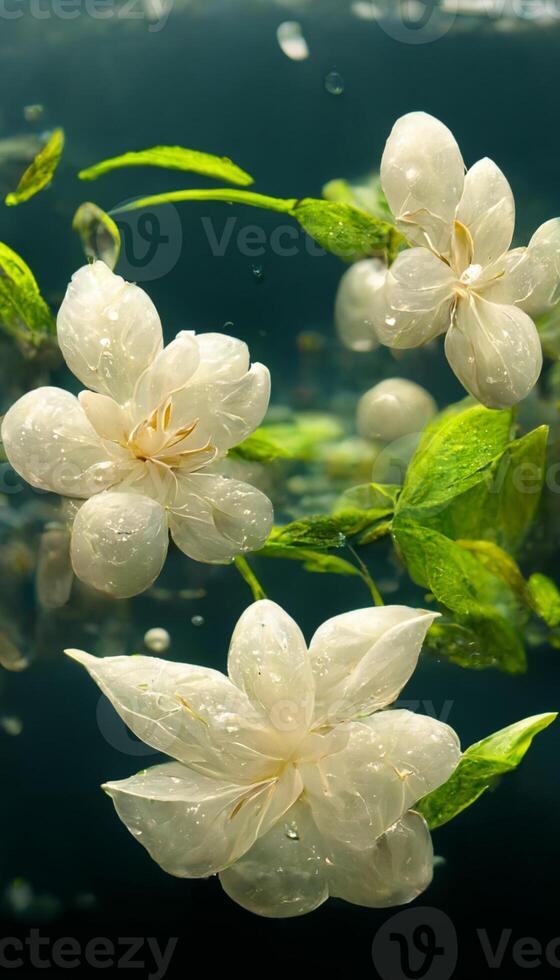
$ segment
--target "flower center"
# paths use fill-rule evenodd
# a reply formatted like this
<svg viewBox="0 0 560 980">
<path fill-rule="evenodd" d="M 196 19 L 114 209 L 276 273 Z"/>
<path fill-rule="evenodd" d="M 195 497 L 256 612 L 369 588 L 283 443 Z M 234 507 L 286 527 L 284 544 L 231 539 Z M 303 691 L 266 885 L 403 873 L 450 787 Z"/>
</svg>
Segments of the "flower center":
<svg viewBox="0 0 560 980">
<path fill-rule="evenodd" d="M 139 460 L 145 462 L 152 461 L 172 468 L 183 467 L 193 470 L 211 461 L 217 454 L 216 448 L 208 441 L 202 445 L 197 445 L 194 435 L 199 424 L 198 419 L 176 428 L 172 422 L 171 400 L 169 398 L 146 419 L 137 424 L 128 437 L 127 444 L 130 451 Z"/>
<path fill-rule="evenodd" d="M 473 286 L 479 278 L 483 270 L 482 266 L 479 264 L 470 264 L 464 271 L 460 277 L 460 282 L 468 287 Z"/>
</svg>

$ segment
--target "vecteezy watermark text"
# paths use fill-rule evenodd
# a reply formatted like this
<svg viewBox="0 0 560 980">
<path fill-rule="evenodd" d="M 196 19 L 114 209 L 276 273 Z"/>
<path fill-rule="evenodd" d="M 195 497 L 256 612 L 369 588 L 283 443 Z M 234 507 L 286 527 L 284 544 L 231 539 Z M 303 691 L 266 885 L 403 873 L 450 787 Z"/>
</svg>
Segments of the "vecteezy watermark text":
<svg viewBox="0 0 560 980">
<path fill-rule="evenodd" d="M 38 21 L 56 20 L 74 20 L 83 16 L 96 20 L 142 20 L 148 23 L 148 32 L 157 33 L 165 27 L 173 6 L 174 0 L 0 0 L 0 20 L 17 21 L 26 16 Z"/>
<path fill-rule="evenodd" d="M 54 969 L 72 969 L 87 967 L 95 969 L 141 969 L 147 980 L 164 980 L 178 942 L 178 937 L 170 937 L 163 946 L 155 937 L 120 937 L 115 940 L 99 936 L 81 943 L 77 938 L 68 936 L 57 938 L 42 935 L 39 929 L 32 929 L 24 939 L 12 936 L 0 938 L 0 970 L 28 968 L 43 970 Z"/>
<path fill-rule="evenodd" d="M 458 962 L 460 946 L 455 925 L 447 914 L 439 909 L 428 907 L 417 907 L 398 912 L 386 920 L 375 935 L 372 947 L 372 956 L 377 976 L 383 980 L 451 980 Z M 560 936 L 543 939 L 516 933 L 510 927 L 494 930 L 475 928 L 475 935 L 466 937 L 471 956 L 478 957 L 480 963 L 507 976 L 513 968 L 531 970 L 545 968 L 560 970 Z"/>
</svg>

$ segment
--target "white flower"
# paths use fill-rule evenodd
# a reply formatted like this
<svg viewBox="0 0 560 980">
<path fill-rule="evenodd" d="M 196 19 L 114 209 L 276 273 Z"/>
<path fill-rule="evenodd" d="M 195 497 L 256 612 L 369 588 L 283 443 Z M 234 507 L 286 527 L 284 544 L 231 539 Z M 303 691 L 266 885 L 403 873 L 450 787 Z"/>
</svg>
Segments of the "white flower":
<svg viewBox="0 0 560 980">
<path fill-rule="evenodd" d="M 383 380 L 367 391 L 358 401 L 356 422 L 358 432 L 362 438 L 392 442 L 412 434 L 418 434 L 436 413 L 437 407 L 435 401 L 427 390 L 414 382 L 401 378 L 395 377 Z"/>
<path fill-rule="evenodd" d="M 178 547 L 194 560 L 216 563 L 229 561 L 238 553 L 260 547 L 268 536 L 273 514 L 269 498 L 253 487 L 220 474 L 216 461 L 252 432 L 262 420 L 268 406 L 270 381 L 268 369 L 259 363 L 250 367 L 247 345 L 218 332 L 199 335 L 184 330 L 164 349 L 160 319 L 151 300 L 138 286 L 126 282 L 98 261 L 79 270 L 73 277 L 58 315 L 58 342 L 69 368 L 88 389 L 77 397 L 59 388 L 43 387 L 25 394 L 8 412 L 1 427 L 6 454 L 13 468 L 33 486 L 84 501 L 77 513 L 72 529 L 71 558 L 76 575 L 96 588 L 121 597 L 137 594 L 154 582 L 166 559 L 169 531 Z"/>
<path fill-rule="evenodd" d="M 338 335 L 344 346 L 355 351 L 371 351 L 379 346 L 372 319 L 372 306 L 376 292 L 384 283 L 386 271 L 384 263 L 378 258 L 358 260 L 346 270 L 340 281 L 336 295 L 334 317 Z"/>
<path fill-rule="evenodd" d="M 509 250 L 514 230 L 515 206 L 509 183 L 494 162 L 486 158 L 479 161 L 465 174 L 463 159 L 453 135 L 441 122 L 422 112 L 413 112 L 398 119 L 387 141 L 381 165 L 382 186 L 400 231 L 416 246 L 401 253 L 386 274 L 385 283 L 372 300 L 371 315 L 378 340 L 393 348 L 414 348 L 447 331 L 445 350 L 451 367 L 466 389 L 485 405 L 494 408 L 512 405 L 524 398 L 536 383 L 543 363 L 539 336 L 531 317 L 552 307 L 560 298 L 560 218 L 550 220 L 537 229 L 527 248 Z"/>
<path fill-rule="evenodd" d="M 432 875 L 432 844 L 425 820 L 411 809 L 418 800 L 447 780 L 459 761 L 460 751 L 456 734 L 444 723 L 400 709 L 386 711 L 414 671 L 425 634 L 435 614 L 400 606 L 362 609 L 329 619 L 316 631 L 308 650 L 298 625 L 277 605 L 265 599 L 252 605 L 239 620 L 230 645 L 227 677 L 215 670 L 139 656 L 99 659 L 76 650 L 66 652 L 84 665 L 130 729 L 146 743 L 176 759 L 105 786 L 122 821 L 164 870 L 179 877 L 196 878 L 218 873 L 226 893 L 242 906 L 263 916 L 297 916 L 318 907 L 330 894 L 360 905 L 380 907 L 409 902 L 429 885 Z"/>
</svg>

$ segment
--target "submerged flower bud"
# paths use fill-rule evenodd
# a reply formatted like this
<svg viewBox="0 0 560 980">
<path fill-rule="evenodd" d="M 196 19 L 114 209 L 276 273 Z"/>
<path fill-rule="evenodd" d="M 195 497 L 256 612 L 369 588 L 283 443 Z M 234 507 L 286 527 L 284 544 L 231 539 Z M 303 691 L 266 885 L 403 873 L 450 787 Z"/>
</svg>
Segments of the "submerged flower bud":
<svg viewBox="0 0 560 980">
<path fill-rule="evenodd" d="M 426 389 L 411 381 L 400 378 L 389 378 L 375 385 L 360 398 L 357 409 L 357 430 L 362 438 L 390 442 L 414 433 L 419 433 L 435 414 L 437 410 L 435 401 Z"/>
</svg>

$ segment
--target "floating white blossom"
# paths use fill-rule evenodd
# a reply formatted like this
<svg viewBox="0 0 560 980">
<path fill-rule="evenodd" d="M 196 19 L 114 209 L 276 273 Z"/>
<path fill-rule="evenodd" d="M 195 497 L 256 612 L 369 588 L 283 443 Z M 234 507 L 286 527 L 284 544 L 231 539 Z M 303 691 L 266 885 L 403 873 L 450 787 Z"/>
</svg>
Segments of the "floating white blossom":
<svg viewBox="0 0 560 980">
<path fill-rule="evenodd" d="M 439 721 L 401 709 L 381 710 L 393 703 L 415 669 L 423 639 L 436 614 L 400 606 L 362 609 L 329 619 L 316 631 L 308 650 L 298 625 L 276 604 L 265 599 L 252 605 L 239 620 L 230 645 L 227 677 L 215 670 L 139 656 L 100 659 L 74 649 L 66 652 L 85 666 L 127 725 L 144 742 L 176 759 L 104 787 L 129 830 L 164 870 L 179 877 L 204 877 L 217 873 L 227 894 L 242 906 L 263 916 L 288 917 L 311 911 L 332 895 L 363 906 L 382 907 L 409 902 L 427 887 L 432 877 L 432 846 L 427 824 L 412 808 L 418 800 L 447 780 L 459 761 L 460 751 L 456 733 Z"/>
<path fill-rule="evenodd" d="M 534 234 L 527 248 L 509 250 L 513 235 L 515 210 L 511 187 L 495 163 L 485 157 L 466 172 L 460 150 L 451 132 L 438 120 L 422 112 L 413 112 L 398 119 L 387 141 L 381 165 L 381 182 L 399 229 L 415 247 L 401 253 L 386 274 L 384 285 L 374 295 L 370 312 L 378 340 L 393 348 L 414 348 L 447 331 L 445 350 L 451 366 L 464 387 L 489 408 L 511 406 L 525 397 L 537 381 L 543 363 L 538 333 L 531 317 L 552 307 L 560 298 L 560 218 L 545 222 Z"/>
<path fill-rule="evenodd" d="M 435 414 L 437 410 L 435 401 L 426 389 L 412 381 L 396 377 L 386 379 L 374 386 L 359 399 L 357 410 L 357 430 L 362 438 L 392 442 L 406 436 L 419 433 Z"/>
<path fill-rule="evenodd" d="M 98 261 L 79 270 L 73 277 L 58 316 L 58 342 L 68 366 L 88 389 L 77 397 L 56 387 L 42 387 L 26 394 L 7 412 L 1 428 L 6 455 L 14 469 L 33 486 L 69 497 L 85 499 L 74 519 L 71 541 L 71 560 L 78 577 L 98 589 L 122 597 L 140 593 L 156 579 L 166 559 L 169 529 L 177 547 L 196 561 L 226 563 L 239 553 L 261 547 L 273 522 L 270 500 L 253 486 L 221 475 L 219 459 L 257 427 L 267 410 L 271 382 L 267 368 L 258 363 L 250 367 L 247 345 L 225 334 L 182 332 L 164 349 L 159 315 L 148 296 L 138 286 L 126 282 Z"/>
<path fill-rule="evenodd" d="M 376 294 L 385 282 L 386 267 L 380 259 L 361 259 L 344 272 L 339 284 L 335 304 L 335 323 L 338 335 L 345 347 L 355 351 L 370 351 L 380 346 L 375 333 L 372 312 Z"/>
</svg>

